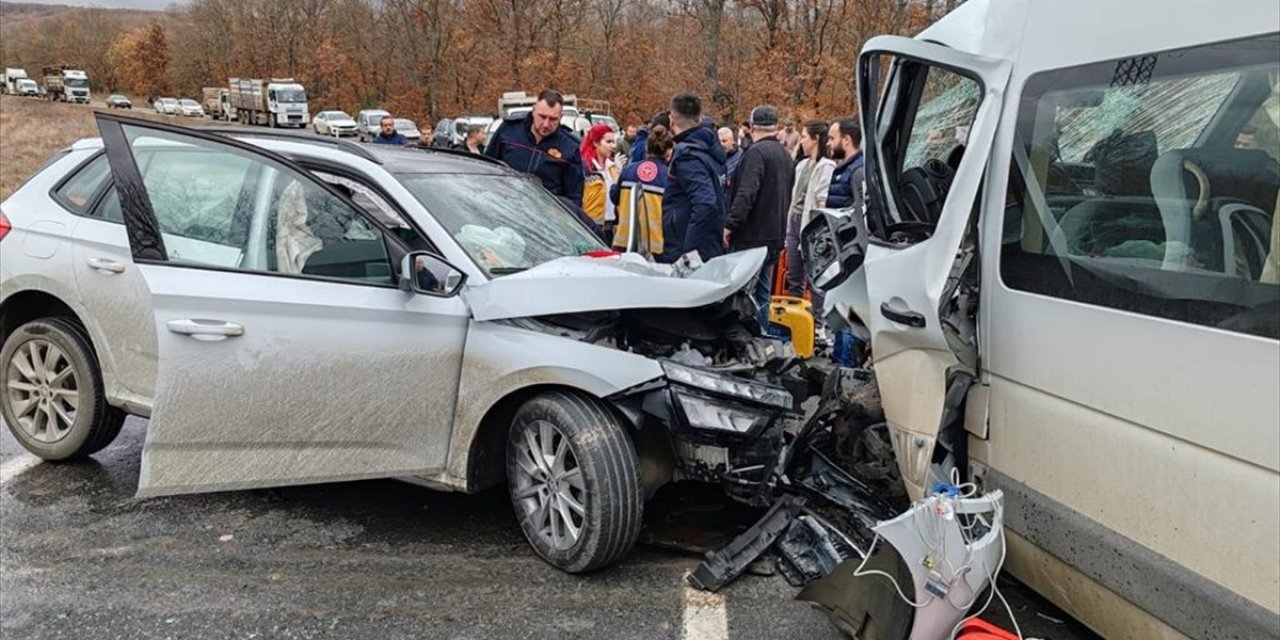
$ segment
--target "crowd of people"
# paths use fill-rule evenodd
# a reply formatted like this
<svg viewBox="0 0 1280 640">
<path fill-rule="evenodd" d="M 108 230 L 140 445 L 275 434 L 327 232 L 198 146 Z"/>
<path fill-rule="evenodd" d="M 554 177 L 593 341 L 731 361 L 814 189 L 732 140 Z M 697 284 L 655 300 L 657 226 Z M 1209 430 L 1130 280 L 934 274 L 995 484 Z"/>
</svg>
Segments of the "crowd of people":
<svg viewBox="0 0 1280 640">
<path fill-rule="evenodd" d="M 590 129 L 580 141 L 560 125 L 564 99 L 556 90 L 541 91 L 531 112 L 502 122 L 483 152 L 522 172 L 533 174 L 618 251 L 640 251 L 669 264 L 694 251 L 704 261 L 731 252 L 765 248 L 767 257 L 752 292 L 765 325 L 779 258 L 786 254 L 786 287 L 790 295 L 801 296 L 808 287 L 799 248 L 800 231 L 814 208 L 846 208 L 862 204 L 864 179 L 861 130 L 855 118 L 806 122 L 801 126 L 781 120 L 778 108 L 758 105 L 736 131 L 704 115 L 700 96 L 685 91 L 671 97 L 668 109 L 656 114 L 647 124 L 627 126 L 622 135 L 603 123 Z M 812 292 L 816 309 L 822 301 Z"/>
</svg>

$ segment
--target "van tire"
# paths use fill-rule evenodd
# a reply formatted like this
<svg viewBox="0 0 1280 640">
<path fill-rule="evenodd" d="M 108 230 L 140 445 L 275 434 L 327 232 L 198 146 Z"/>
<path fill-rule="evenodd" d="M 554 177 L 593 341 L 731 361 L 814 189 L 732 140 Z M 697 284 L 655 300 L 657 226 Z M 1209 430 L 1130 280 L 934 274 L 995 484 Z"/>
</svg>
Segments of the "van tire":
<svg viewBox="0 0 1280 640">
<path fill-rule="evenodd" d="M 509 491 L 518 522 L 534 551 L 549 564 L 569 573 L 589 572 L 617 562 L 631 550 L 637 539 L 642 522 L 644 504 L 636 449 L 623 423 L 598 400 L 574 393 L 557 391 L 535 396 L 518 410 L 510 427 L 507 445 L 507 474 Z M 553 454 L 540 462 L 529 454 L 538 447 Z M 577 537 L 570 534 L 573 523 L 578 525 Z"/>
<path fill-rule="evenodd" d="M 72 321 L 62 318 L 46 318 L 28 322 L 11 332 L 0 349 L 0 411 L 11 433 L 26 450 L 46 461 L 72 461 L 82 459 L 110 445 L 121 431 L 126 414 L 106 403 L 101 372 L 92 347 L 83 329 Z M 73 420 L 66 433 L 50 441 L 43 441 L 25 429 L 16 414 L 14 403 L 20 396 L 10 388 L 10 383 L 23 381 L 13 358 L 19 349 L 41 348 L 50 344 L 61 352 L 70 371 L 66 385 L 73 385 L 77 397 Z M 23 415 L 29 424 L 33 420 L 29 415 Z M 46 424 L 43 433 L 48 433 Z"/>
</svg>

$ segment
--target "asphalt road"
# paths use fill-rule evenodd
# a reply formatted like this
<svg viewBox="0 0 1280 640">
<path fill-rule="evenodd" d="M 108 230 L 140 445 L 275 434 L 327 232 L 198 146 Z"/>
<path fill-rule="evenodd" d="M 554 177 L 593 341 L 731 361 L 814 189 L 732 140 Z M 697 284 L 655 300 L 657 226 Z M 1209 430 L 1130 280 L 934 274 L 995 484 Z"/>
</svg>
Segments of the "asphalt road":
<svg viewBox="0 0 1280 640">
<path fill-rule="evenodd" d="M 538 638 L 825 639 L 842 637 L 825 615 L 793 599 L 796 591 L 779 576 L 744 576 L 716 596 L 686 589 L 682 577 L 698 562 L 694 556 L 642 546 L 620 565 L 588 576 L 568 576 L 538 561 L 527 547 L 502 490 L 472 496 L 436 492 L 390 480 L 138 500 L 134 496 L 146 422 L 131 417 L 118 440 L 90 461 L 73 464 L 35 464 L 4 429 L 0 442 L 0 637 L 45 638 Z M 1047 621 L 1034 614 L 1039 605 L 1016 592 L 1013 599 L 1028 636 L 1078 638 L 1078 628 Z"/>
</svg>

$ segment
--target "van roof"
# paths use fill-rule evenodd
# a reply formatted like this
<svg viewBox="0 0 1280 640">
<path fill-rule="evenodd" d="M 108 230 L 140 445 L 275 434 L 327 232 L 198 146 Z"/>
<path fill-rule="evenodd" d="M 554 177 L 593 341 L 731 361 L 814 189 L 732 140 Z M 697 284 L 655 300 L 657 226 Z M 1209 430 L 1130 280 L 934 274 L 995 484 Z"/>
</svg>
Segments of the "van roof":
<svg viewBox="0 0 1280 640">
<path fill-rule="evenodd" d="M 1006 58 L 1014 61 L 1014 74 L 1024 76 L 1043 69 L 1060 68 L 1129 57 L 1138 52 L 1155 52 L 1272 33 L 1276 31 L 1274 0 L 1240 0 L 1232 3 L 1229 12 L 1212 3 L 1183 3 L 1173 12 L 1165 0 L 1074 0 L 1070 2 L 1037 2 L 1030 0 L 969 0 L 920 33 L 916 38 L 940 43 L 957 50 L 990 57 Z"/>
</svg>

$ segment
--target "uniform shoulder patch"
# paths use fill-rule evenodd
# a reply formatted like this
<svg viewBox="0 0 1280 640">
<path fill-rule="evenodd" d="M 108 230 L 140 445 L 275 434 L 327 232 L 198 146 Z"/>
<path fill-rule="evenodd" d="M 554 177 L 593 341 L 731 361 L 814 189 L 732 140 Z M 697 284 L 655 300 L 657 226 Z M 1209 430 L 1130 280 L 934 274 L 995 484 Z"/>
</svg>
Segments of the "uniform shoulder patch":
<svg viewBox="0 0 1280 640">
<path fill-rule="evenodd" d="M 651 161 L 644 161 L 637 166 L 637 177 L 644 182 L 652 182 L 658 175 L 658 168 L 655 162 Z"/>
</svg>

